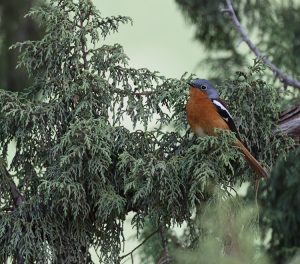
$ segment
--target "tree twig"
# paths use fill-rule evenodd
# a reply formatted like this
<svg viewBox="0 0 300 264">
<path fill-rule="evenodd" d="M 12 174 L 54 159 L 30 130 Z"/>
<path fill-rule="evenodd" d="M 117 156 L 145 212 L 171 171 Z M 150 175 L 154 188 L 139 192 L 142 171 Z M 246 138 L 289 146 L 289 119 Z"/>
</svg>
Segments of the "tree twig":
<svg viewBox="0 0 300 264">
<path fill-rule="evenodd" d="M 11 178 L 10 180 L 10 191 L 12 198 L 14 202 L 15 207 L 19 207 L 24 201 L 24 198 L 20 191 L 18 189 L 15 183 Z"/>
<path fill-rule="evenodd" d="M 256 46 L 250 39 L 247 34 L 245 30 L 241 25 L 239 20 L 237 17 L 233 7 L 232 2 L 231 0 L 226 0 L 227 6 L 228 7 L 222 11 L 229 13 L 227 14 L 229 14 L 236 29 L 239 33 L 242 39 L 248 46 L 251 51 L 255 54 L 257 58 L 261 59 L 272 71 L 277 78 L 284 84 L 290 86 L 300 89 L 300 81 L 296 80 L 284 73 L 274 64 L 265 56 L 264 56 Z"/>
<path fill-rule="evenodd" d="M 134 251 L 135 251 L 145 243 L 155 234 L 159 231 L 160 231 L 160 228 L 159 228 L 153 232 L 144 239 L 141 243 L 128 253 L 124 255 L 119 257 L 120 261 L 121 260 L 125 258 L 130 255 L 131 255 L 131 258 Z"/>
<path fill-rule="evenodd" d="M 24 198 L 23 196 L 17 187 L 14 181 L 9 173 L 6 168 L 5 162 L 1 157 L 0 162 L 0 175 L 1 173 L 4 178 L 5 176 L 5 181 L 7 181 L 10 189 L 10 194 L 11 196 L 15 207 L 17 207 L 23 203 L 24 202 Z"/>
<path fill-rule="evenodd" d="M 85 39 L 84 35 L 84 31 L 85 29 L 83 23 L 84 25 L 84 21 L 89 19 L 89 17 L 90 9 L 89 11 L 86 15 L 85 13 L 85 17 L 83 17 L 83 11 L 80 12 L 80 25 L 79 25 L 81 32 L 80 40 L 81 44 L 81 48 L 82 54 L 83 64 L 84 70 L 88 70 L 88 63 L 87 56 L 88 52 L 86 51 L 87 47 L 86 39 Z"/>
<path fill-rule="evenodd" d="M 114 86 L 110 86 L 111 89 L 116 93 L 124 95 L 142 96 L 149 96 L 155 93 L 156 92 L 150 91 L 136 92 L 128 91 L 113 87 Z"/>
<path fill-rule="evenodd" d="M 160 228 L 160 233 L 162 241 L 163 248 L 163 252 L 162 255 L 157 264 L 166 264 L 170 263 L 171 258 L 170 257 L 168 246 L 168 242 L 166 237 L 165 234 L 165 228 L 166 227 L 162 226 Z"/>
</svg>

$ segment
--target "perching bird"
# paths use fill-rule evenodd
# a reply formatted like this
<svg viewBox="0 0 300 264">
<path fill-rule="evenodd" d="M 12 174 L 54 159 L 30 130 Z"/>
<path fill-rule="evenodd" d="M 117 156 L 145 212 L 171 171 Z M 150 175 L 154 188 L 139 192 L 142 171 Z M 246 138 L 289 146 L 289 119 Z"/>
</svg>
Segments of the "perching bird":
<svg viewBox="0 0 300 264">
<path fill-rule="evenodd" d="M 202 79 L 196 79 L 189 83 L 190 87 L 190 96 L 186 106 L 187 118 L 193 132 L 199 136 L 212 135 L 216 135 L 215 128 L 233 131 L 237 138 L 235 143 L 243 153 L 246 160 L 259 176 L 267 178 L 268 174 L 258 161 L 254 158 L 241 141 L 240 137 L 231 115 L 225 105 L 220 99 L 217 91 L 209 80 Z"/>
</svg>

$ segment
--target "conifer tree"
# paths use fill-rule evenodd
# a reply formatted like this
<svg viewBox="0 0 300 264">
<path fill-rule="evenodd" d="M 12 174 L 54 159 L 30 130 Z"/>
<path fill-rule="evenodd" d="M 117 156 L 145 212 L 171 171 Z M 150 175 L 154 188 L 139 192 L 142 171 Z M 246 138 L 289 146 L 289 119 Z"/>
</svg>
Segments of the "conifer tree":
<svg viewBox="0 0 300 264">
<path fill-rule="evenodd" d="M 169 261 L 171 257 L 169 252 L 168 231 L 173 225 L 188 222 L 192 228 L 192 215 L 213 194 L 214 186 L 222 187 L 225 193 L 237 183 L 253 178 L 253 174 L 244 163 L 242 154 L 233 146 L 234 134 L 222 132 L 218 138 L 208 137 L 201 139 L 192 136 L 188 128 L 185 115 L 185 107 L 188 86 L 185 81 L 190 78 L 184 75 L 179 79 L 169 79 L 145 68 L 137 69 L 129 67 L 128 58 L 119 44 L 105 45 L 107 34 L 116 33 L 120 24 L 131 22 L 127 16 L 103 17 L 90 0 L 51 0 L 48 6 L 35 8 L 28 15 L 40 22 L 45 29 L 45 35 L 41 40 L 18 43 L 13 47 L 21 51 L 20 66 L 24 66 L 34 81 L 23 94 L 0 90 L 0 175 L 1 179 L 0 198 L 0 261 L 4 263 L 11 259 L 16 263 L 93 263 L 89 249 L 95 249 L 98 254 L 97 261 L 101 263 L 120 263 L 126 255 L 122 253 L 124 219 L 130 211 L 134 213 L 132 225 L 139 235 L 147 221 L 154 227 L 153 233 L 160 235 L 161 258 Z M 279 96 L 277 91 L 260 79 L 261 65 L 257 62 L 246 74 L 239 74 L 236 79 L 220 87 L 224 96 L 239 104 L 232 109 L 249 147 L 264 164 L 271 166 L 279 151 L 284 152 L 289 143 L 283 136 L 273 135 L 274 121 L 279 111 L 278 104 Z M 129 130 L 121 124 L 126 115 L 134 126 L 142 123 L 144 130 Z M 8 162 L 8 148 L 11 143 L 15 144 L 12 162 Z M 150 130 L 149 125 L 154 119 L 157 123 L 156 129 Z M 189 239 L 199 234 L 191 228 Z M 253 101 L 257 111 L 252 111 Z M 243 100 L 256 97 L 255 101 Z"/>
<path fill-rule="evenodd" d="M 296 150 L 290 152 L 286 158 L 279 159 L 272 173 L 272 176 L 267 183 L 265 187 L 266 191 L 261 193 L 260 197 L 263 211 L 263 215 L 262 220 L 265 237 L 269 235 L 270 229 L 272 230 L 272 234 L 270 238 L 270 242 L 268 247 L 268 251 L 274 263 L 288 263 L 294 256 L 298 257 L 299 241 L 299 227 L 300 223 L 299 206 L 300 195 L 299 197 L 300 152 L 299 146 Z M 296 259 L 293 263 L 297 263 Z"/>
</svg>

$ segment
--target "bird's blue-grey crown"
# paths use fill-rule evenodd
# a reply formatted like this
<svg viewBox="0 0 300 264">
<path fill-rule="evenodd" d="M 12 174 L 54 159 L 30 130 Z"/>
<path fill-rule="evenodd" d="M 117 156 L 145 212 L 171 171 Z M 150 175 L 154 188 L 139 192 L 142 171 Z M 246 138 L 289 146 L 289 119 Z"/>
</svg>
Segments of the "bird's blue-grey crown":
<svg viewBox="0 0 300 264">
<path fill-rule="evenodd" d="M 206 93 L 210 99 L 218 99 L 219 97 L 219 95 L 216 89 L 211 82 L 205 79 L 195 79 L 188 83 L 190 85 L 193 87 L 197 88 Z"/>
</svg>

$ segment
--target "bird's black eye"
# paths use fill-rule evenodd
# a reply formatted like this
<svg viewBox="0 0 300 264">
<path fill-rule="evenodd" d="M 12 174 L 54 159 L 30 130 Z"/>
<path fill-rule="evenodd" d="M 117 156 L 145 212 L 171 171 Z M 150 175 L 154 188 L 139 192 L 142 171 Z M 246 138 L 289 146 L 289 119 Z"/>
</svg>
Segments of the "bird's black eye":
<svg viewBox="0 0 300 264">
<path fill-rule="evenodd" d="M 206 90 L 208 88 L 204 85 L 202 85 L 201 88 L 202 90 Z"/>
</svg>

